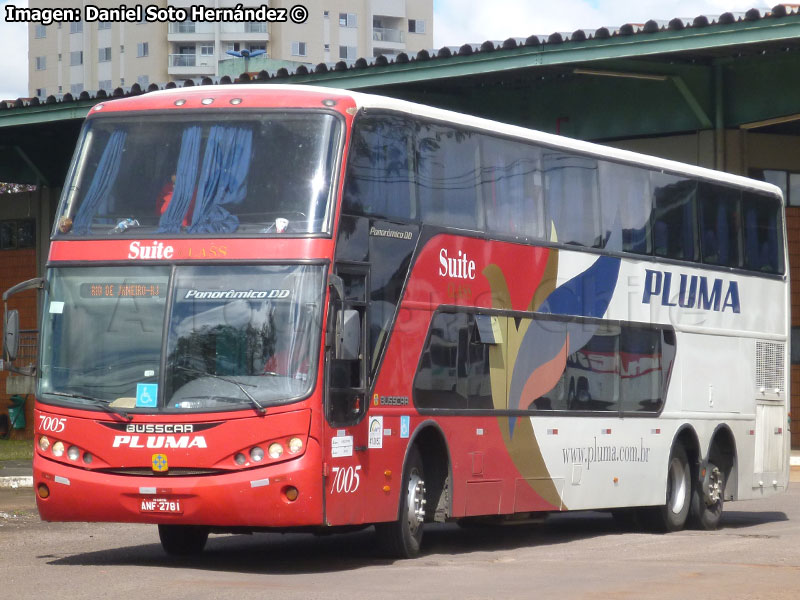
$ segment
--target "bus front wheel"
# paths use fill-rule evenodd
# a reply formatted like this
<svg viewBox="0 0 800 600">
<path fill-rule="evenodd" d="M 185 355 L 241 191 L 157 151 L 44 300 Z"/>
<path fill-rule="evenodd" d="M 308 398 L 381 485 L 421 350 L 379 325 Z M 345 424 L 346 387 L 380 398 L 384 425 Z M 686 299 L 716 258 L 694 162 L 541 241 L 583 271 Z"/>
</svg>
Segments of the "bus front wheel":
<svg viewBox="0 0 800 600">
<path fill-rule="evenodd" d="M 209 531 L 207 527 L 188 525 L 166 525 L 162 524 L 158 526 L 159 537 L 164 551 L 168 554 L 176 556 L 190 556 L 200 554 L 203 550 L 208 539 Z"/>
<path fill-rule="evenodd" d="M 418 449 L 414 446 L 409 453 L 403 475 L 398 519 L 393 522 L 376 524 L 375 529 L 381 545 L 389 556 L 397 558 L 413 558 L 419 554 L 422 540 L 426 501 L 423 464 Z"/>
</svg>

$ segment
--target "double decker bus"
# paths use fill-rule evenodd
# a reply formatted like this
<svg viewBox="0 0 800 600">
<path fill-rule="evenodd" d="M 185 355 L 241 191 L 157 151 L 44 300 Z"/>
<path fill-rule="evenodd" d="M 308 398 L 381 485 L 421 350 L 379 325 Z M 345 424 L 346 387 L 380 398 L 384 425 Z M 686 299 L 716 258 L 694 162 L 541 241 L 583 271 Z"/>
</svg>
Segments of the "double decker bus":
<svg viewBox="0 0 800 600">
<path fill-rule="evenodd" d="M 169 554 L 201 552 L 210 532 L 319 531 L 373 525 L 389 553 L 403 558 L 417 555 L 426 523 L 478 519 L 518 520 L 555 511 L 605 509 L 663 531 L 718 527 L 725 501 L 766 496 L 785 490 L 788 480 L 788 368 L 789 288 L 782 199 L 778 189 L 765 183 L 405 102 L 333 89 L 271 85 L 180 88 L 97 104 L 86 119 L 55 219 L 46 275 L 6 291 L 4 301 L 22 289 L 41 288 L 40 356 L 37 373 L 34 481 L 39 512 L 44 520 L 154 523 Z M 15 358 L 16 313 L 6 313 L 6 359 Z"/>
</svg>

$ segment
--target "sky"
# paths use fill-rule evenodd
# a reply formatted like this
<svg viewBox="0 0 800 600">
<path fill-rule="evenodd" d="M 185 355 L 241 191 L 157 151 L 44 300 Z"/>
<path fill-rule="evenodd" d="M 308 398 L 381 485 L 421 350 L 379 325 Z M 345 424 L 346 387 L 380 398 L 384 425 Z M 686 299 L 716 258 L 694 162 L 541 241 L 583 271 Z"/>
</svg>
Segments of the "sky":
<svg viewBox="0 0 800 600">
<path fill-rule="evenodd" d="M 510 37 L 546 36 L 554 32 L 571 32 L 577 29 L 595 29 L 605 26 L 618 26 L 628 23 L 643 23 L 650 19 L 669 20 L 675 17 L 693 18 L 699 15 L 718 15 L 725 12 L 745 11 L 754 7 L 763 12 L 776 3 L 763 0 L 490 0 L 434 0 L 434 47 L 459 46 L 465 43 L 481 43 L 486 40 L 504 40 Z M 27 28 L 25 24 L 7 23 L 5 5 L 28 6 L 27 0 L 0 0 L 2 15 L 0 22 L 0 100 L 27 97 Z M 59 0 L 50 0 L 53 7 L 60 5 Z M 128 5 L 137 3 L 131 0 Z"/>
</svg>

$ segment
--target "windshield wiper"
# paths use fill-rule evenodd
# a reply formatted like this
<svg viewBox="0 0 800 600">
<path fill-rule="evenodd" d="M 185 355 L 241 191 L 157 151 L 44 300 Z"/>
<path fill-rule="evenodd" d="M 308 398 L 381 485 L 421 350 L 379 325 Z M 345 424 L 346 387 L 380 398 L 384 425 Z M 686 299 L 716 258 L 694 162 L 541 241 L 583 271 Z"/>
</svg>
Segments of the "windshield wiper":
<svg viewBox="0 0 800 600">
<path fill-rule="evenodd" d="M 243 384 L 231 379 L 202 371 L 198 369 L 176 365 L 175 368 L 209 377 L 215 379 L 230 383 L 238 387 L 241 391 L 248 399 L 256 409 L 257 413 L 262 416 L 267 414 L 266 408 L 260 403 L 249 393 L 245 389 Z M 246 384 L 252 387 L 257 387 L 251 384 Z"/>
<path fill-rule="evenodd" d="M 128 413 L 118 408 L 110 406 L 110 402 L 102 399 L 80 394 L 59 392 L 46 392 L 47 394 L 62 397 L 87 400 L 109 413 L 121 416 L 129 421 L 132 420 L 132 416 Z"/>
</svg>

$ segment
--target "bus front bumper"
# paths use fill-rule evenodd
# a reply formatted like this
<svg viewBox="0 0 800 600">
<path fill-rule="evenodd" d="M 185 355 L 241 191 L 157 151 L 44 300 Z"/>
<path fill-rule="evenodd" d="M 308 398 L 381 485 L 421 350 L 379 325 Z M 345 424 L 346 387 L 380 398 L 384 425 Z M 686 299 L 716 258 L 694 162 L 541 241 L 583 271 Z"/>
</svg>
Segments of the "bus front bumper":
<svg viewBox="0 0 800 600">
<path fill-rule="evenodd" d="M 171 524 L 192 524 L 225 527 L 288 527 L 320 525 L 323 521 L 321 462 L 321 453 L 318 445 L 309 443 L 303 456 L 281 463 L 264 467 L 220 474 L 197 476 L 135 476 L 104 473 L 77 468 L 37 456 L 34 462 L 34 490 L 41 519 L 47 521 L 128 522 Z M 295 500 L 292 488 L 298 490 Z"/>
</svg>

